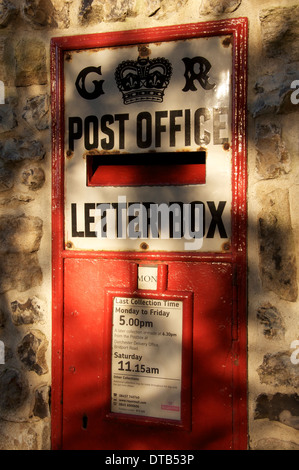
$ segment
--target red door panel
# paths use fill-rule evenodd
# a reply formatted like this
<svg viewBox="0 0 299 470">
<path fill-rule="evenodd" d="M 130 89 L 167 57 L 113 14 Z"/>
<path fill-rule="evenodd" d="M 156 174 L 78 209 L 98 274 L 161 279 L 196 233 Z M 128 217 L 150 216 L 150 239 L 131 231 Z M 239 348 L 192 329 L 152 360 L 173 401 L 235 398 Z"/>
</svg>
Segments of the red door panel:
<svg viewBox="0 0 299 470">
<path fill-rule="evenodd" d="M 233 294 L 231 263 L 177 262 L 168 262 L 167 293 L 171 298 L 171 292 L 185 292 L 192 300 L 190 311 L 192 315 L 192 337 L 185 346 L 191 351 L 191 357 L 183 373 L 189 380 L 190 391 L 187 395 L 191 412 L 191 422 L 189 427 L 180 428 L 168 422 L 151 421 L 143 420 L 135 421 L 124 415 L 117 419 L 107 417 L 110 399 L 110 375 L 111 342 L 109 335 L 112 318 L 106 301 L 108 289 L 126 290 L 132 296 L 137 295 L 135 277 L 137 263 L 127 260 L 65 259 L 64 321 L 63 424 L 63 449 L 70 449 L 136 450 L 217 449 L 230 449 L 232 445 L 233 418 L 232 413 L 233 388 L 232 343 L 232 304 Z"/>
</svg>

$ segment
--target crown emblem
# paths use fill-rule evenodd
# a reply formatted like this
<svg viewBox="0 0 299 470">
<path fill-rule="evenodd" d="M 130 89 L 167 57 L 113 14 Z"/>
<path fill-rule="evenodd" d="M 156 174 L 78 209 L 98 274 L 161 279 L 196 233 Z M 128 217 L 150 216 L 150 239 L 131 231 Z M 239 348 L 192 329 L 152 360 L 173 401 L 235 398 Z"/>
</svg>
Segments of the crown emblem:
<svg viewBox="0 0 299 470">
<path fill-rule="evenodd" d="M 172 71 L 172 67 L 169 61 L 164 58 L 151 59 L 138 57 L 137 61 L 129 60 L 119 64 L 115 71 L 115 77 L 117 85 L 122 94 L 124 104 L 130 104 L 135 102 L 146 101 L 163 102 L 164 90 L 168 86 Z"/>
</svg>

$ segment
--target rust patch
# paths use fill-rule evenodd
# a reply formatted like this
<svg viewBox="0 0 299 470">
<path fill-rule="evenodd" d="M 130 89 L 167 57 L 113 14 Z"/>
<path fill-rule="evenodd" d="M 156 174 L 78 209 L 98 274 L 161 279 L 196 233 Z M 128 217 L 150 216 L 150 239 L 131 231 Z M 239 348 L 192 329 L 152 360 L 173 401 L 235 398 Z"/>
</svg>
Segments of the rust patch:
<svg viewBox="0 0 299 470">
<path fill-rule="evenodd" d="M 66 52 L 65 55 L 65 61 L 67 62 L 71 62 L 72 60 L 72 54 L 70 52 Z"/>
<path fill-rule="evenodd" d="M 223 47 L 227 48 L 228 47 L 232 44 L 232 36 L 230 36 L 226 37 L 225 39 L 223 39 L 222 43 Z"/>
<path fill-rule="evenodd" d="M 142 242 L 140 245 L 140 247 L 142 250 L 146 250 L 150 247 L 149 246 L 146 242 Z"/>
<path fill-rule="evenodd" d="M 129 153 L 127 152 L 120 152 L 119 150 L 115 150 L 111 151 L 107 150 L 91 149 L 83 154 L 83 157 L 93 156 L 106 155 L 115 155 L 123 153 L 124 154 Z"/>
<path fill-rule="evenodd" d="M 70 150 L 67 150 L 66 153 L 66 157 L 68 160 L 72 159 L 73 155 L 74 157 L 74 152 Z"/>
<path fill-rule="evenodd" d="M 144 44 L 142 44 L 138 46 L 138 49 L 139 57 L 143 58 L 148 57 L 151 55 L 151 51 L 148 45 Z"/>
<path fill-rule="evenodd" d="M 226 251 L 224 252 L 230 251 L 231 247 L 231 245 L 229 241 L 228 241 L 224 243 L 223 243 L 222 247 L 222 251 Z"/>
</svg>

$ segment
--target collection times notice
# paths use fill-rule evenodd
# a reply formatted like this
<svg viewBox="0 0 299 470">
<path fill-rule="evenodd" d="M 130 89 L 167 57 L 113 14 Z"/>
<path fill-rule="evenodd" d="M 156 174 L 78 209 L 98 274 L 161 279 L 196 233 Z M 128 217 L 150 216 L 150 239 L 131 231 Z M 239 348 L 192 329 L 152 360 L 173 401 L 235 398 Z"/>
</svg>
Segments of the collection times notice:
<svg viewBox="0 0 299 470">
<path fill-rule="evenodd" d="M 181 387 L 182 365 L 182 329 L 183 325 L 182 316 L 182 301 L 164 299 L 115 297 L 113 304 L 111 401 L 111 412 L 120 413 L 149 417 L 177 420 L 181 420 Z"/>
</svg>

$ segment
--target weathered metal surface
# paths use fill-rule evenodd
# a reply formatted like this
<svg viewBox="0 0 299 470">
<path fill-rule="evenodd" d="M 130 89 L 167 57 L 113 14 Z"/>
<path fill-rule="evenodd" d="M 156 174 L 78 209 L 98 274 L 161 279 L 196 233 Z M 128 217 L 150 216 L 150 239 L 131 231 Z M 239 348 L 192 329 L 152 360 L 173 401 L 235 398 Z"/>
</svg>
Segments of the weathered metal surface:
<svg viewBox="0 0 299 470">
<path fill-rule="evenodd" d="M 118 449 L 141 448 L 187 449 L 222 448 L 245 449 L 247 444 L 246 399 L 246 71 L 247 20 L 241 18 L 228 20 L 145 30 L 52 39 L 51 62 L 53 173 L 52 231 L 53 235 L 53 266 L 52 421 L 52 448 Z M 195 38 L 206 44 L 196 56 L 202 57 L 211 38 L 217 42 L 216 52 L 220 54 L 226 49 L 230 89 L 227 95 L 230 119 L 220 131 L 229 131 L 228 140 L 221 143 L 214 153 L 214 142 L 204 142 L 196 146 L 207 153 L 206 184 L 156 188 L 140 187 L 136 193 L 134 188 L 97 188 L 87 187 L 86 152 L 100 152 L 104 149 L 85 149 L 80 138 L 74 140 L 74 149 L 69 148 L 65 118 L 70 115 L 65 98 L 65 67 L 75 67 L 76 57 L 92 57 L 100 52 L 119 54 L 120 50 L 143 58 L 156 56 L 155 51 L 162 50 L 164 42 L 175 44 L 186 42 L 196 43 Z M 140 426 L 126 418 L 114 420 L 109 415 L 111 362 L 112 292 L 107 302 L 108 291 L 118 289 L 117 295 L 149 297 L 155 295 L 151 291 L 138 290 L 138 266 L 158 265 L 158 277 L 155 289 L 157 298 L 170 297 L 179 290 L 179 297 L 187 297 L 187 309 L 194 323 L 183 327 L 182 353 L 188 360 L 182 366 L 183 387 L 182 414 L 184 421 L 181 431 L 158 421 L 145 428 L 149 440 L 145 442 Z M 159 253 L 148 237 L 114 244 L 109 239 L 109 247 L 91 247 L 90 241 L 96 242 L 93 232 L 93 205 L 103 202 L 121 202 L 171 201 L 174 193 L 176 201 L 201 201 L 207 210 L 205 236 L 200 250 L 186 250 L 184 245 L 178 246 L 175 239 L 164 239 Z M 211 104 L 185 103 L 177 108 L 175 88 L 164 112 L 191 109 L 208 109 Z M 74 106 L 71 111 L 77 113 L 72 117 L 102 116 L 101 106 L 96 107 L 93 114 L 82 114 L 84 106 Z M 154 131 L 154 139 L 161 137 L 161 146 L 170 141 L 170 133 Z M 202 130 L 214 132 L 206 113 L 201 115 Z M 73 96 L 67 85 L 70 102 L 77 102 L 79 93 L 73 82 Z M 122 116 L 132 104 L 121 104 L 122 94 L 116 89 Z M 186 86 L 184 61 L 180 64 L 182 88 Z M 220 168 L 208 165 L 215 152 Z M 184 143 L 178 149 L 185 149 L 190 134 L 182 132 Z M 191 418 L 194 423 L 194 434 L 185 431 Z M 165 106 L 170 82 L 159 105 Z M 73 75 L 76 81 L 83 68 L 78 66 Z M 70 215 L 72 211 L 77 223 L 70 228 Z M 88 248 L 76 243 L 88 237 Z M 78 88 L 89 75 L 80 74 Z M 129 57 L 117 56 L 116 66 Z M 211 67 L 207 83 L 214 84 Z M 115 129 L 116 143 L 124 144 Z M 150 147 L 137 151 L 148 156 Z M 135 122 L 120 118 L 116 124 Z M 156 118 L 155 103 L 148 103 Z M 69 237 L 73 228 L 81 236 Z M 218 236 L 224 229 L 228 237 Z M 211 198 L 206 188 L 211 183 Z M 105 95 L 100 94 L 96 99 L 100 102 Z M 106 113 L 115 117 L 108 106 Z M 72 195 L 78 207 L 72 206 Z M 177 145 L 179 132 L 174 132 Z M 76 170 L 77 165 L 82 168 L 82 174 Z M 159 114 L 161 125 L 166 123 Z M 79 204 L 86 204 L 78 212 Z M 93 141 L 86 139 L 87 147 Z M 142 137 L 144 146 L 148 141 Z"/>
<path fill-rule="evenodd" d="M 115 450 L 150 449 L 231 449 L 233 439 L 233 412 L 232 403 L 233 389 L 232 376 L 234 367 L 232 341 L 232 267 L 230 263 L 188 263 L 176 262 L 168 263 L 168 288 L 163 287 L 164 265 L 159 263 L 158 272 L 158 288 L 156 292 L 135 291 L 137 272 L 135 263 L 125 260 L 66 259 L 65 267 L 64 375 L 63 426 L 64 430 L 63 449 L 111 449 Z M 137 328 L 128 326 L 131 330 L 125 339 L 124 332 L 120 332 L 118 318 L 113 317 L 113 299 L 134 298 L 140 301 L 169 301 L 183 303 L 183 324 L 176 328 L 173 321 L 156 329 L 152 328 Z M 112 345 L 119 354 L 125 352 L 143 356 L 140 362 L 146 366 L 145 372 L 131 372 L 129 394 L 138 397 L 135 401 L 156 404 L 167 397 L 170 402 L 176 398 L 175 407 L 179 407 L 180 414 L 176 420 L 170 403 L 162 402 L 172 410 L 167 419 L 167 409 L 152 417 L 143 403 L 138 403 L 139 411 L 145 410 L 145 417 L 140 413 L 122 413 L 122 408 L 116 404 L 115 398 L 126 404 L 125 388 L 116 388 L 114 383 L 121 371 L 115 371 L 115 361 L 112 357 Z M 175 387 L 169 388 L 170 382 L 164 383 L 163 364 L 174 367 L 177 373 L 179 364 L 170 361 L 177 360 L 178 354 L 182 359 L 181 376 L 175 397 L 170 393 Z M 178 334 L 167 346 L 173 348 L 172 354 L 167 348 L 165 339 L 161 335 L 159 342 L 150 356 L 146 356 L 144 348 L 149 348 L 148 342 L 158 342 L 150 332 Z M 130 351 L 120 349 L 121 341 L 127 341 L 134 350 Z M 117 367 L 128 368 L 127 359 Z M 82 426 L 83 420 L 89 422 L 86 429 Z M 131 359 L 130 369 L 137 362 Z M 117 346 L 112 331 L 119 341 Z M 168 350 L 167 357 L 163 361 L 163 356 Z M 159 374 L 160 380 L 154 380 Z M 148 388 L 151 392 L 145 393 Z"/>
<path fill-rule="evenodd" d="M 65 141 L 65 240 L 72 243 L 71 248 L 77 250 L 139 251 L 141 242 L 147 243 L 151 251 L 185 251 L 188 238 L 182 225 L 182 236 L 169 234 L 163 238 L 126 231 L 121 234 L 111 229 L 108 233 L 101 233 L 98 229 L 99 219 L 106 214 L 97 210 L 97 204 L 118 204 L 119 196 L 128 203 L 134 202 L 144 205 L 165 203 L 170 207 L 173 202 L 190 205 L 193 201 L 201 201 L 203 209 L 203 243 L 188 243 L 187 250 L 211 252 L 222 251 L 221 245 L 231 239 L 232 159 L 231 145 L 232 137 L 232 47 L 228 37 L 223 35 L 164 42 L 84 50 L 68 51 L 65 55 L 64 67 Z M 124 163 L 110 168 L 99 168 L 99 177 L 89 182 L 85 157 L 87 153 L 122 155 Z M 185 164 L 189 152 L 197 152 L 200 146 L 209 155 L 204 164 L 199 167 Z M 142 166 L 143 162 L 160 153 L 167 153 L 167 167 L 157 164 Z M 218 210 L 217 218 L 220 222 L 211 230 L 219 204 L 223 204 L 223 210 Z M 182 167 L 176 166 L 172 160 L 177 160 L 177 151 L 181 151 L 180 156 Z M 136 161 L 135 166 L 130 167 L 130 157 Z M 115 217 L 106 223 L 115 225 Z M 150 225 L 150 214 L 145 224 Z M 186 223 L 189 217 L 182 213 Z"/>
</svg>

